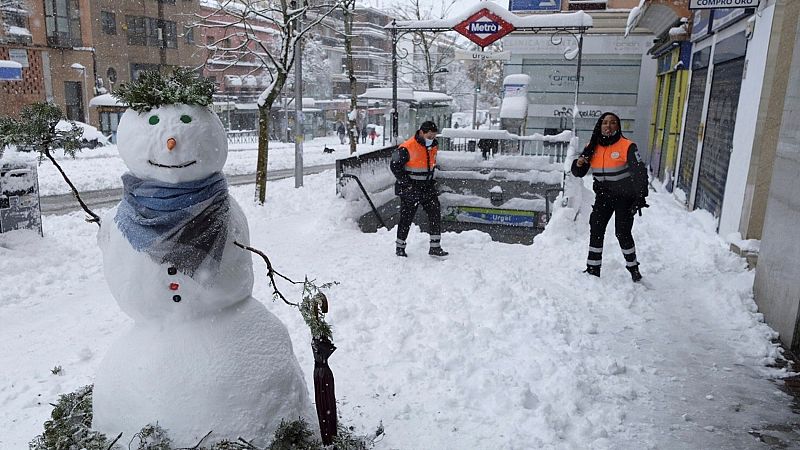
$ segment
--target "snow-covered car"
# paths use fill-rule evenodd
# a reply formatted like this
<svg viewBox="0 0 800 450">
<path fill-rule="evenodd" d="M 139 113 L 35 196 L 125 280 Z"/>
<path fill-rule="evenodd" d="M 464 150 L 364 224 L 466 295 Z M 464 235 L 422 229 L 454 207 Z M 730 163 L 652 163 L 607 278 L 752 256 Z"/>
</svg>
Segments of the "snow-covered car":
<svg viewBox="0 0 800 450">
<path fill-rule="evenodd" d="M 92 149 L 101 146 L 111 145 L 108 137 L 102 134 L 97 128 L 82 122 L 74 121 L 60 120 L 56 126 L 56 129 L 60 131 L 69 131 L 72 127 L 71 123 L 73 123 L 79 127 L 82 128 L 83 132 L 80 140 L 82 148 L 88 148 Z"/>
</svg>

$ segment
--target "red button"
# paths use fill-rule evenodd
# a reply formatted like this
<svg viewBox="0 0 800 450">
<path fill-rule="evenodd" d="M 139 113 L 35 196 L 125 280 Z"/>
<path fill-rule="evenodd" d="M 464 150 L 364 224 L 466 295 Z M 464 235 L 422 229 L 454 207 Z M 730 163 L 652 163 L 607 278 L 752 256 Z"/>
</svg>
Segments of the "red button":
<svg viewBox="0 0 800 450">
<path fill-rule="evenodd" d="M 169 289 L 174 291 L 178 290 L 179 286 L 179 284 L 177 283 L 170 283 L 169 288 Z"/>
</svg>

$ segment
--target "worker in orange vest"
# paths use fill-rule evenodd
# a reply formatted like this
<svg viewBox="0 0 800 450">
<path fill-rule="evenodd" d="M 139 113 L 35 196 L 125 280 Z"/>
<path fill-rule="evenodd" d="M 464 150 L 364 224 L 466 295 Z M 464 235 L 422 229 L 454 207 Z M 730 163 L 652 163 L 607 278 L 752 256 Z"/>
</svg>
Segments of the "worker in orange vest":
<svg viewBox="0 0 800 450">
<path fill-rule="evenodd" d="M 396 256 L 406 257 L 406 240 L 418 206 L 422 206 L 428 217 L 430 240 L 429 256 L 444 257 L 449 254 L 441 248 L 441 222 L 440 207 L 436 182 L 434 178 L 436 165 L 436 156 L 438 149 L 438 143 L 436 139 L 439 130 L 433 121 L 424 121 L 415 135 L 399 146 L 393 153 L 390 168 L 396 178 L 395 193 L 401 200 L 401 209 L 397 232 L 396 249 Z"/>
<path fill-rule="evenodd" d="M 606 228 L 611 216 L 615 215 L 615 231 L 629 272 L 634 282 L 641 280 L 642 276 L 639 270 L 634 241 L 631 233 L 635 214 L 648 206 L 646 200 L 648 193 L 648 177 L 647 170 L 639 155 L 637 145 L 623 136 L 620 127 L 620 119 L 615 113 L 605 112 L 597 121 L 590 141 L 576 160 L 572 162 L 571 173 L 577 177 L 583 177 L 592 168 L 594 180 L 595 203 L 589 220 L 590 226 L 590 237 L 586 273 L 599 277 L 602 261 L 603 244 Z"/>
</svg>

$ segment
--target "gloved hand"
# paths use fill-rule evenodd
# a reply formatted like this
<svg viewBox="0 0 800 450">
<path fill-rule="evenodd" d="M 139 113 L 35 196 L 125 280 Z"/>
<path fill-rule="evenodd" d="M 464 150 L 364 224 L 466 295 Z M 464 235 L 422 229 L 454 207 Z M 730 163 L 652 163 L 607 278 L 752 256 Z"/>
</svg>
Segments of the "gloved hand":
<svg viewBox="0 0 800 450">
<path fill-rule="evenodd" d="M 638 211 L 639 216 L 643 215 L 641 209 L 646 208 L 650 206 L 646 203 L 646 201 L 645 197 L 638 197 L 634 199 L 634 200 L 631 207 L 631 212 L 634 216 Z"/>
</svg>

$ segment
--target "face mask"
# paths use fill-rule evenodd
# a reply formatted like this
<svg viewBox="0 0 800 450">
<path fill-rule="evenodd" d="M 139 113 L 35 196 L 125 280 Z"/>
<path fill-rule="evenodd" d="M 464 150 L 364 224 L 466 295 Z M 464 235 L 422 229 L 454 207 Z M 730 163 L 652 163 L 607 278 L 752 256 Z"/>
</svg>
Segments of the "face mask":
<svg viewBox="0 0 800 450">
<path fill-rule="evenodd" d="M 425 139 L 425 143 L 426 147 L 428 147 L 432 146 L 433 143 L 433 139 Z"/>
</svg>

